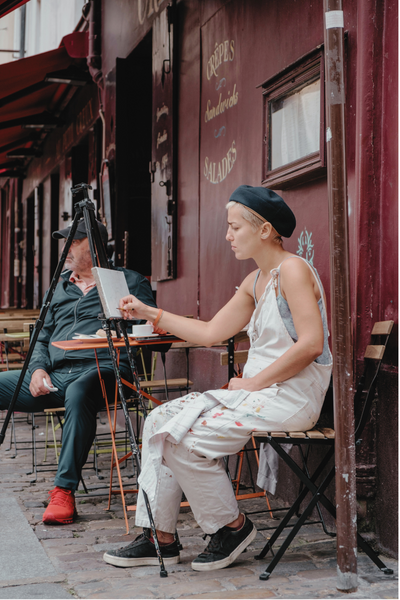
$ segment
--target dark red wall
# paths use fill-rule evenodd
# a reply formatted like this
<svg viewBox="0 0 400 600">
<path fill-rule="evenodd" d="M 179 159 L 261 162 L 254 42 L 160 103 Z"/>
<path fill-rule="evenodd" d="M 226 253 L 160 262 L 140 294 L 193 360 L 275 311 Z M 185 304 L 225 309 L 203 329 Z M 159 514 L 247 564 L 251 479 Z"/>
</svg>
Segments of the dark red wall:
<svg viewBox="0 0 400 600">
<path fill-rule="evenodd" d="M 323 2 L 262 1 L 200 2 L 189 0 L 178 3 L 178 87 L 179 118 L 178 123 L 178 274 L 176 280 L 158 283 L 157 301 L 165 309 L 208 319 L 229 299 L 246 274 L 255 268 L 254 262 L 236 262 L 226 241 L 226 204 L 232 191 L 240 184 L 260 185 L 262 180 L 263 105 L 260 84 L 323 43 Z M 397 319 L 397 180 L 396 176 L 397 154 L 397 70 L 397 7 L 393 0 L 377 3 L 370 0 L 360 3 L 352 0 L 344 3 L 346 39 L 346 124 L 351 278 L 355 373 L 360 370 L 363 353 L 374 321 L 389 318 Z M 388 455 L 382 442 L 389 433 L 393 436 L 393 453 L 398 443 L 393 417 L 397 400 L 395 359 L 389 352 L 384 378 L 388 385 L 380 386 L 377 415 L 368 433 L 375 449 L 358 456 L 359 489 L 362 497 L 378 500 L 386 509 L 375 518 L 382 545 L 395 552 L 396 544 L 393 523 L 397 522 L 396 483 L 393 469 L 384 467 Z M 297 215 L 297 228 L 285 245 L 288 250 L 306 255 L 305 234 L 309 236 L 309 251 L 320 274 L 329 300 L 329 248 L 327 190 L 326 177 L 280 192 Z M 104 42 L 106 70 L 113 68 L 116 56 L 126 57 L 136 44 L 135 38 L 148 31 L 155 13 L 139 27 L 127 31 L 130 20 L 124 16 L 130 11 L 136 19 L 137 4 L 119 0 L 120 11 L 113 10 L 116 3 L 105 0 L 103 14 L 108 19 Z M 238 92 L 238 102 L 225 116 L 206 123 L 205 114 L 208 99 L 213 105 L 217 96 L 207 75 L 207 61 L 215 43 L 234 39 L 235 59 L 221 65 L 218 74 L 226 80 L 226 90 Z M 223 383 L 225 371 L 218 365 L 218 350 L 192 351 L 190 376 L 194 381 L 194 389 L 203 390 Z M 223 157 L 234 141 L 236 161 L 223 182 L 213 183 L 205 175 L 205 158 Z M 168 357 L 169 375 L 183 375 L 185 355 L 181 352 Z M 222 124 L 225 128 L 224 135 L 216 136 Z M 365 473 L 373 475 L 366 484 Z"/>
<path fill-rule="evenodd" d="M 226 240 L 226 204 L 232 191 L 240 184 L 260 185 L 262 180 L 263 100 L 259 85 L 323 43 L 323 1 L 263 0 L 182 0 L 177 3 L 178 59 L 175 74 L 178 84 L 177 225 L 177 279 L 158 283 L 157 302 L 165 309 L 207 320 L 229 299 L 246 274 L 255 268 L 254 263 L 236 261 Z M 392 318 L 397 322 L 397 184 L 397 3 L 393 0 L 344 0 L 346 40 L 346 124 L 352 317 L 353 324 L 355 373 L 360 371 L 363 354 L 374 321 Z M 397 385 L 396 327 L 380 381 L 375 420 L 368 434 L 374 445 L 374 450 L 359 457 L 359 473 L 372 472 L 373 478 L 365 495 L 376 501 L 375 522 L 381 545 L 392 552 L 396 552 L 397 512 Z M 102 68 L 105 80 L 104 101 L 107 157 L 119 168 L 129 169 L 119 158 L 117 127 L 124 127 L 117 119 L 118 95 L 117 59 L 128 58 L 151 28 L 156 15 L 167 6 L 169 0 L 102 0 Z M 285 245 L 288 250 L 305 254 L 304 235 L 309 235 L 309 249 L 329 297 L 329 246 L 327 188 L 326 177 L 280 192 L 297 215 L 297 228 Z M 221 65 L 219 74 L 226 79 L 224 93 L 236 91 L 239 101 L 221 118 L 206 122 L 205 115 L 208 100 L 215 104 L 218 94 L 212 80 L 207 78 L 207 62 L 214 44 L 234 40 L 235 58 Z M 190 375 L 195 389 L 202 390 L 224 384 L 227 370 L 219 367 L 219 350 L 192 350 Z M 34 161 L 29 169 L 23 192 L 23 201 L 63 157 L 55 159 L 55 133 L 49 139 L 43 160 Z M 235 162 L 223 182 L 213 183 L 205 175 L 205 158 L 222 159 L 234 141 Z M 170 353 L 168 360 L 169 376 L 182 376 L 185 370 L 184 353 L 180 350 L 176 361 Z M 123 209 L 124 196 L 118 191 L 116 214 L 128 214 Z M 138 80 L 133 87 L 139 94 L 142 82 Z M 60 169 L 60 191 L 65 182 Z"/>
</svg>

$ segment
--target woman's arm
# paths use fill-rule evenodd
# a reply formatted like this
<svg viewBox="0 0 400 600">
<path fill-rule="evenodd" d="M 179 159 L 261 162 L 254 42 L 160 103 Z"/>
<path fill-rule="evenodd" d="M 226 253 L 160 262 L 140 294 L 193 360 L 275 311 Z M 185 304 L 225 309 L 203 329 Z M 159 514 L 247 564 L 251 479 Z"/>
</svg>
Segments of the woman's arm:
<svg viewBox="0 0 400 600">
<path fill-rule="evenodd" d="M 232 379 L 229 385 L 229 389 L 245 389 L 251 391 L 256 391 L 269 387 L 275 383 L 284 381 L 297 374 L 323 353 L 324 335 L 321 315 L 316 298 L 314 284 L 314 277 L 310 269 L 304 262 L 297 259 L 284 261 L 281 268 L 281 293 L 286 297 L 293 319 L 296 332 L 298 336 L 298 341 L 278 359 L 254 377 L 246 379 Z"/>
<path fill-rule="evenodd" d="M 195 319 L 189 319 L 164 311 L 160 320 L 156 325 L 163 329 L 187 341 L 204 346 L 208 346 L 233 336 L 245 326 L 249 321 L 254 308 L 254 300 L 251 293 L 251 289 L 254 272 L 245 279 L 235 295 L 208 323 Z M 123 310 L 125 318 L 145 319 L 154 322 L 158 315 L 159 309 L 143 304 L 134 296 L 130 295 L 121 299 L 119 307 Z"/>
</svg>

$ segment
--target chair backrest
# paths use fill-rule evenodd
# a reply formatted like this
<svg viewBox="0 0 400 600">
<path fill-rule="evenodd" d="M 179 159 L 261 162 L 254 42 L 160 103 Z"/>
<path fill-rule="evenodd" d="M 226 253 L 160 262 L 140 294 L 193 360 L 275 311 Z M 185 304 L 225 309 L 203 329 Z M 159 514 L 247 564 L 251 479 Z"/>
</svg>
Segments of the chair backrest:
<svg viewBox="0 0 400 600">
<path fill-rule="evenodd" d="M 247 361 L 248 355 L 248 350 L 241 350 L 239 351 L 234 351 L 233 358 L 234 365 L 235 364 L 243 364 Z M 222 352 L 220 355 L 220 362 L 221 366 L 227 366 L 229 363 L 229 359 L 230 357 L 229 352 Z"/>
<path fill-rule="evenodd" d="M 372 403 L 374 399 L 377 378 L 388 341 L 394 322 L 390 320 L 375 323 L 371 333 L 371 344 L 367 346 L 364 356 L 364 370 L 357 387 L 354 398 L 354 406 L 356 421 L 355 436 L 356 444 L 361 435 L 370 414 Z"/>
</svg>

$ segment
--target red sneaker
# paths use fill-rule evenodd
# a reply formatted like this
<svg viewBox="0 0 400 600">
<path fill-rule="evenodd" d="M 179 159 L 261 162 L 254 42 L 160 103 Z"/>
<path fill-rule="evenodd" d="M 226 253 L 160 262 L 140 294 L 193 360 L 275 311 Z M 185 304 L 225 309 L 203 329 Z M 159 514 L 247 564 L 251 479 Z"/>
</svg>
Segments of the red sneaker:
<svg viewBox="0 0 400 600">
<path fill-rule="evenodd" d="M 50 502 L 43 515 L 43 523 L 48 524 L 72 524 L 77 514 L 74 493 L 70 490 L 58 487 L 56 487 L 51 491 L 49 492 L 50 498 Z"/>
</svg>

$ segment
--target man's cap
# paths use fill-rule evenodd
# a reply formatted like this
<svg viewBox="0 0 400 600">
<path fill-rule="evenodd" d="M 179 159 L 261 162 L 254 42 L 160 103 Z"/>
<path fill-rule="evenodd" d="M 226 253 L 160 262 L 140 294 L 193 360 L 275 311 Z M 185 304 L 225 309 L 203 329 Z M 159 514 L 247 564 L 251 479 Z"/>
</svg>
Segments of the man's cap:
<svg viewBox="0 0 400 600">
<path fill-rule="evenodd" d="M 85 222 L 83 218 L 79 220 L 75 233 L 74 238 L 78 240 L 87 237 Z M 56 231 L 52 233 L 52 238 L 58 239 L 67 238 L 69 234 L 71 229 L 71 225 L 66 228 Z M 103 243 L 107 246 L 108 239 L 108 235 L 107 228 L 100 221 L 96 220 L 100 233 Z"/>
<path fill-rule="evenodd" d="M 245 206 L 251 211 L 270 223 L 281 236 L 287 237 L 291 236 L 296 226 L 296 219 L 294 213 L 280 196 L 270 189 L 262 187 L 254 187 L 247 185 L 241 185 L 231 195 L 230 200 L 241 204 Z"/>
</svg>

